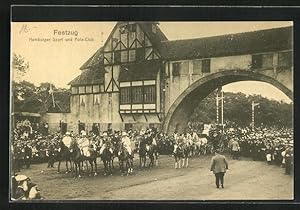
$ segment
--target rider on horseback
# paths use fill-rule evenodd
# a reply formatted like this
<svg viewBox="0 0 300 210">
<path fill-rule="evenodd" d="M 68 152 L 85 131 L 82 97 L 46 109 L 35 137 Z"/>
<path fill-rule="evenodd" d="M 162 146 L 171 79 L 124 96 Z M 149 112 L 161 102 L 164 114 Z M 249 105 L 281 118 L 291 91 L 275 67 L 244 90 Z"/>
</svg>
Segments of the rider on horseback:
<svg viewBox="0 0 300 210">
<path fill-rule="evenodd" d="M 82 155 L 87 156 L 85 157 L 89 157 L 91 155 L 90 140 L 86 137 L 86 133 L 83 129 L 81 132 L 81 138 L 79 138 L 78 143 L 77 141 L 78 146 L 81 150 Z"/>
<path fill-rule="evenodd" d="M 121 141 L 124 147 L 125 147 L 129 154 L 130 155 L 132 154 L 131 143 L 131 141 L 129 137 L 128 136 L 127 132 L 122 132 L 122 137 Z"/>
<path fill-rule="evenodd" d="M 63 137 L 62 142 L 69 150 L 71 146 L 71 145 L 73 142 L 73 141 L 71 137 L 69 132 L 66 132 L 64 137 Z"/>
</svg>

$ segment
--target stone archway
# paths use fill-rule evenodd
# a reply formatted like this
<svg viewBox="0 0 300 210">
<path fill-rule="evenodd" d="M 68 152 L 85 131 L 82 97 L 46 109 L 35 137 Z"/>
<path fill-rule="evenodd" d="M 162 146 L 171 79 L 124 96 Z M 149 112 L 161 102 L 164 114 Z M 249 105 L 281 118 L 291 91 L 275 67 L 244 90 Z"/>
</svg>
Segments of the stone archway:
<svg viewBox="0 0 300 210">
<path fill-rule="evenodd" d="M 278 81 L 271 77 L 255 72 L 243 70 L 229 70 L 227 71 L 223 71 L 206 76 L 202 78 L 195 82 L 184 91 L 174 102 L 166 115 L 162 126 L 164 131 L 169 134 L 173 133 L 176 127 L 181 133 L 187 124 L 190 116 L 198 103 L 206 97 L 213 91 L 219 87 L 223 86 L 230 83 L 241 81 L 259 81 L 268 83 L 274 86 L 280 90 L 288 96 L 293 101 L 293 92 L 284 85 Z"/>
</svg>

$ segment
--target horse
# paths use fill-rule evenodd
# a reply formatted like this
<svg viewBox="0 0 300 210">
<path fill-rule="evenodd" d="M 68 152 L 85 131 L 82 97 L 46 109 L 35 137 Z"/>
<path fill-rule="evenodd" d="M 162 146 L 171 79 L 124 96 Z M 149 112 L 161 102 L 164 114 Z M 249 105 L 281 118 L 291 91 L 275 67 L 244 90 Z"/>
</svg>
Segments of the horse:
<svg viewBox="0 0 300 210">
<path fill-rule="evenodd" d="M 144 168 L 146 165 L 147 149 L 147 145 L 145 139 L 141 137 L 139 140 L 138 149 L 139 156 L 140 162 L 140 168 Z"/>
<path fill-rule="evenodd" d="M 133 157 L 132 153 L 131 156 L 128 151 L 124 146 L 123 143 L 121 143 L 119 144 L 118 155 L 119 161 L 121 172 L 121 176 L 123 176 L 125 172 L 127 175 L 133 173 Z"/>
<path fill-rule="evenodd" d="M 65 143 L 61 142 L 60 143 L 60 147 L 59 145 L 57 156 L 58 162 L 58 166 L 57 173 L 60 173 L 60 165 L 63 160 L 66 162 L 66 169 L 67 169 L 66 173 L 69 173 L 70 171 L 68 165 L 68 161 L 70 164 L 71 170 L 72 172 L 73 168 L 71 158 L 71 153 L 68 147 L 63 144 Z"/>
<path fill-rule="evenodd" d="M 192 144 L 188 142 L 186 143 L 184 143 L 182 147 L 183 153 L 182 163 L 182 167 L 186 167 L 186 169 L 189 165 L 189 159 L 191 152 L 192 148 Z"/>
<path fill-rule="evenodd" d="M 81 178 L 80 171 L 81 173 L 81 164 L 84 160 L 85 159 L 83 155 L 82 156 L 81 151 L 77 143 L 75 143 L 71 145 L 71 158 L 74 164 L 75 172 L 75 176 L 79 178 Z"/>
<path fill-rule="evenodd" d="M 94 144 L 93 143 L 89 149 L 89 156 L 83 156 L 85 161 L 86 161 L 90 164 L 91 168 L 91 173 L 89 175 L 97 176 L 97 160 L 98 154 L 97 149 L 98 151 L 97 145 Z M 87 166 L 87 171 L 89 174 L 89 170 Z"/>
<path fill-rule="evenodd" d="M 155 160 L 155 165 L 158 166 L 158 153 L 157 146 L 153 144 L 150 144 L 149 146 L 148 144 L 146 148 L 147 154 L 150 160 L 149 167 L 153 167 L 154 166 L 154 162 Z"/>
<path fill-rule="evenodd" d="M 175 169 L 180 168 L 181 168 L 181 160 L 184 156 L 182 147 L 177 144 L 175 144 L 174 147 L 173 153 L 175 160 Z"/>
<path fill-rule="evenodd" d="M 104 165 L 104 175 L 106 176 L 108 174 L 112 175 L 113 160 L 114 156 L 114 150 L 112 145 L 108 143 L 105 143 L 102 147 L 102 151 L 101 155 L 100 155 Z"/>
</svg>

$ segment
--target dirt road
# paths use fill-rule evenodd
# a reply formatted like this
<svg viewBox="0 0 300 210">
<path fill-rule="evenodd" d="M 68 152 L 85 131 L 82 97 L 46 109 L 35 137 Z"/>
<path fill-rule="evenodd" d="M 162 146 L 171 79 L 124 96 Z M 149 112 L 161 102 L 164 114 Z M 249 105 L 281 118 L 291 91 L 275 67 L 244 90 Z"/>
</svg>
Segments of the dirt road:
<svg viewBox="0 0 300 210">
<path fill-rule="evenodd" d="M 30 169 L 23 169 L 21 173 L 31 177 L 32 180 L 37 183 L 44 197 L 51 200 L 69 199 L 74 200 L 142 200 L 229 200 L 240 200 L 244 199 L 253 200 L 277 200 L 275 199 L 287 200 L 293 198 L 293 176 L 285 175 L 283 169 L 277 166 L 269 165 L 264 162 L 258 162 L 246 159 L 240 160 L 232 160 L 228 157 L 230 170 L 225 174 L 225 189 L 215 189 L 214 176 L 209 170 L 210 160 L 211 156 L 197 157 L 191 159 L 189 168 L 174 169 L 174 161 L 172 157 L 168 156 L 161 156 L 159 160 L 159 166 L 150 169 L 138 170 L 138 163 L 135 159 L 135 167 L 134 174 L 129 176 L 121 176 L 117 170 L 113 176 L 103 176 L 103 164 L 99 165 L 99 175 L 95 177 L 91 177 L 85 176 L 80 179 L 74 179 L 74 174 L 57 173 L 55 168 L 47 169 L 45 164 L 32 165 Z M 97 162 L 100 164 L 100 158 Z M 65 170 L 64 166 L 61 170 Z"/>
</svg>

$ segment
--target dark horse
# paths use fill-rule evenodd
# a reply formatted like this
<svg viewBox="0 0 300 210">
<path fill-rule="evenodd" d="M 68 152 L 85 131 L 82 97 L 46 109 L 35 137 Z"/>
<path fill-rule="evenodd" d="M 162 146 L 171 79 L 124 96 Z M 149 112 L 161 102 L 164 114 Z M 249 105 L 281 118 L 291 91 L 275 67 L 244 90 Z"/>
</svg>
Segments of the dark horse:
<svg viewBox="0 0 300 210">
<path fill-rule="evenodd" d="M 86 160 L 84 161 L 88 161 L 91 166 L 91 171 L 90 175 L 92 175 L 96 176 L 97 174 L 97 162 L 98 152 L 97 152 L 98 150 L 97 145 L 93 144 L 91 148 L 89 148 L 90 156 L 87 157 L 85 156 L 82 158 Z M 88 172 L 89 174 L 89 171 L 87 167 Z"/>
<path fill-rule="evenodd" d="M 139 154 L 140 164 L 140 168 L 144 168 L 146 164 L 147 150 L 147 145 L 145 140 L 142 136 L 139 140 L 138 150 Z"/>
<path fill-rule="evenodd" d="M 71 145 L 71 158 L 74 164 L 75 172 L 76 177 L 80 178 L 82 176 L 80 175 L 81 169 L 81 165 L 84 160 L 84 158 L 82 154 L 81 155 L 81 151 L 77 144 L 78 143 L 75 143 Z"/>
<path fill-rule="evenodd" d="M 184 157 L 184 155 L 183 148 L 177 144 L 175 144 L 174 147 L 173 153 L 175 160 L 175 169 L 180 168 L 181 168 L 181 161 Z"/>
<path fill-rule="evenodd" d="M 118 153 L 118 157 L 121 171 L 121 176 L 123 176 L 125 172 L 127 175 L 132 173 L 133 171 L 133 154 L 130 155 L 126 148 L 124 147 L 122 143 L 119 143 Z"/>
<path fill-rule="evenodd" d="M 188 143 L 184 143 L 182 147 L 183 158 L 182 160 L 183 162 L 182 167 L 188 167 L 189 165 L 189 159 L 190 153 L 192 149 L 192 145 L 191 145 Z"/>
<path fill-rule="evenodd" d="M 150 160 L 149 167 L 153 167 L 154 165 L 154 161 L 155 163 L 155 165 L 158 166 L 158 153 L 157 146 L 152 144 L 148 145 L 147 146 L 146 151 L 147 149 L 147 154 Z"/>
<path fill-rule="evenodd" d="M 59 160 L 58 165 L 58 171 L 57 169 L 58 174 L 60 171 L 60 165 L 62 161 L 65 161 L 66 163 L 66 169 L 67 169 L 66 173 L 67 173 L 73 170 L 71 159 L 71 153 L 68 147 L 64 145 L 64 144 L 61 140 L 57 156 L 58 162 Z M 69 170 L 68 163 L 69 161 L 71 170 Z"/>
<path fill-rule="evenodd" d="M 113 160 L 114 156 L 114 150 L 111 144 L 106 143 L 105 146 L 105 147 L 102 152 L 101 157 L 102 160 L 104 165 L 104 175 L 106 176 L 108 174 L 112 175 Z"/>
</svg>

